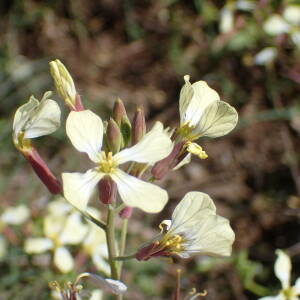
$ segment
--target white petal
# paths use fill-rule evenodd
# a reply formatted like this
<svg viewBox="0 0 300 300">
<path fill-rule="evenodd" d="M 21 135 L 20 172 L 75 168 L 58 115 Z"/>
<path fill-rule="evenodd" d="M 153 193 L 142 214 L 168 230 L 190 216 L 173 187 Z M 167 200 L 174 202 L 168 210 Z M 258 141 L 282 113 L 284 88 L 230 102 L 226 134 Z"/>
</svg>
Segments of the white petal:
<svg viewBox="0 0 300 300">
<path fill-rule="evenodd" d="M 23 223 L 29 218 L 30 214 L 30 210 L 24 205 L 20 205 L 16 207 L 10 207 L 5 210 L 1 217 L 1 221 L 6 224 L 15 225 L 19 225 Z"/>
<path fill-rule="evenodd" d="M 85 239 L 84 238 L 83 245 L 84 251 L 88 254 L 92 256 L 95 253 L 99 253 L 99 246 L 104 245 L 106 246 L 106 236 L 105 231 L 94 224 L 91 223 L 89 227 L 90 227 L 88 234 Z"/>
<path fill-rule="evenodd" d="M 74 261 L 72 256 L 68 250 L 64 247 L 60 247 L 56 249 L 54 255 L 54 263 L 59 270 L 63 273 L 67 273 L 73 270 L 74 268 Z"/>
<path fill-rule="evenodd" d="M 41 101 L 39 105 L 25 125 L 24 132 L 25 130 L 24 138 L 34 138 L 50 134 L 54 132 L 59 128 L 60 124 L 60 119 L 61 113 L 60 109 L 58 105 L 54 100 L 46 99 Z"/>
<path fill-rule="evenodd" d="M 91 293 L 91 298 L 90 296 L 89 300 L 102 300 L 103 298 L 103 294 L 101 290 L 97 289 L 98 290 L 93 290 Z"/>
<path fill-rule="evenodd" d="M 92 256 L 92 260 L 98 271 L 104 272 L 106 274 L 110 274 L 110 267 L 107 261 L 99 254 L 96 253 Z"/>
<path fill-rule="evenodd" d="M 33 111 L 38 107 L 39 103 L 39 101 L 33 96 L 31 96 L 28 102 L 18 108 L 15 114 L 13 124 L 13 128 L 14 136 L 16 136 L 23 130 L 26 123 L 29 119 L 32 114 Z"/>
<path fill-rule="evenodd" d="M 99 172 L 94 169 L 90 169 L 85 173 L 63 173 L 62 175 L 64 195 L 66 199 L 74 206 L 80 210 L 85 211 L 89 200 L 94 192 L 97 184 L 105 174 Z"/>
<path fill-rule="evenodd" d="M 66 219 L 65 224 L 63 230 L 60 235 L 59 239 L 62 244 L 65 245 L 65 244 L 76 245 L 80 243 L 86 235 L 88 231 L 88 225 L 87 225 L 82 222 L 81 214 L 78 212 L 74 212 Z"/>
<path fill-rule="evenodd" d="M 185 115 L 188 107 L 193 97 L 194 93 L 194 91 L 190 82 L 190 77 L 189 75 L 185 75 L 184 77 L 185 83 L 180 92 L 179 105 L 180 119 L 180 123 L 182 126 L 185 122 Z"/>
<path fill-rule="evenodd" d="M 192 89 L 193 87 L 194 94 L 192 98 L 186 106 L 186 110 L 184 114 L 183 121 L 181 125 L 185 125 L 183 124 L 189 121 L 190 125 L 196 126 L 200 120 L 202 115 L 207 106 L 212 103 L 220 100 L 220 98 L 217 92 L 208 86 L 206 82 L 204 81 L 199 81 L 192 84 Z"/>
<path fill-rule="evenodd" d="M 257 65 L 267 65 L 273 62 L 277 56 L 278 52 L 276 48 L 274 47 L 267 47 L 263 49 L 260 52 L 255 55 L 254 59 L 254 63 Z"/>
<path fill-rule="evenodd" d="M 154 126 L 138 143 L 130 148 L 122 150 L 113 157 L 119 165 L 120 164 L 130 161 L 153 164 L 169 155 L 172 150 L 173 146 L 172 142 L 168 136 L 169 135 L 163 131 L 163 126 L 160 122 L 156 122 Z"/>
<path fill-rule="evenodd" d="M 78 151 L 87 153 L 92 161 L 99 162 L 103 138 L 103 124 L 101 118 L 89 110 L 85 110 L 78 112 L 72 111 L 69 115 L 66 122 L 66 130 L 67 134 L 73 145 Z"/>
<path fill-rule="evenodd" d="M 278 14 L 272 16 L 264 23 L 263 27 L 267 34 L 268 33 L 269 35 L 276 36 L 288 32 L 290 28 L 289 24 L 279 15 L 276 15 Z"/>
<path fill-rule="evenodd" d="M 294 287 L 294 291 L 295 289 L 296 294 L 300 296 L 300 277 L 298 277 L 296 281 Z"/>
<path fill-rule="evenodd" d="M 233 29 L 234 25 L 234 11 L 232 6 L 227 5 L 221 10 L 220 23 L 220 30 L 222 33 L 226 33 L 231 31 Z"/>
<path fill-rule="evenodd" d="M 290 257 L 283 251 L 278 249 L 277 251 L 276 249 L 276 255 L 277 253 L 278 257 L 276 260 L 274 267 L 275 274 L 276 276 L 281 282 L 283 288 L 286 288 L 290 286 L 291 263 Z"/>
<path fill-rule="evenodd" d="M 209 195 L 201 192 L 188 192 L 184 197 L 179 203 L 176 207 L 172 215 L 172 224 L 170 230 L 175 231 L 176 233 L 176 229 L 180 227 L 180 228 L 188 226 L 192 226 L 197 222 L 202 219 L 202 218 L 211 214 L 215 214 L 216 208 L 212 200 Z"/>
<path fill-rule="evenodd" d="M 300 9 L 299 5 L 288 5 L 284 10 L 283 15 L 284 19 L 290 23 L 291 24 L 296 26 L 300 25 Z"/>
<path fill-rule="evenodd" d="M 61 197 L 56 200 L 50 201 L 47 207 L 47 208 L 50 215 L 64 216 L 68 214 L 73 208 L 63 197 Z"/>
<path fill-rule="evenodd" d="M 191 161 L 191 155 L 192 157 L 191 153 L 188 153 L 183 160 L 176 165 L 173 169 L 174 171 L 177 170 L 185 165 L 190 163 Z"/>
<path fill-rule="evenodd" d="M 118 295 L 125 293 L 127 290 L 127 289 L 126 285 L 122 282 L 117 280 L 109 279 L 108 278 L 106 279 L 98 275 L 91 273 L 86 273 L 88 272 L 80 274 L 77 278 L 77 282 L 82 278 L 89 277 L 99 288 L 112 293 Z"/>
<path fill-rule="evenodd" d="M 235 234 L 231 228 L 228 220 L 222 217 L 215 215 L 211 215 L 206 217 L 205 216 L 192 227 L 187 228 L 187 237 L 190 237 L 191 243 L 186 245 L 186 252 L 190 255 L 196 255 L 200 254 L 204 255 L 221 256 L 231 256 L 232 246 L 235 238 Z"/>
<path fill-rule="evenodd" d="M 193 131 L 193 134 L 198 137 L 203 136 L 207 136 L 212 138 L 219 137 L 225 135 L 235 128 L 238 120 L 238 115 L 235 109 L 227 103 L 222 101 L 216 101 L 207 106 L 202 116 L 200 121 L 197 126 Z"/>
<path fill-rule="evenodd" d="M 31 254 L 43 253 L 44 252 L 53 248 L 53 243 L 50 239 L 46 238 L 29 238 L 25 240 L 25 242 L 24 249 L 26 253 Z"/>
<path fill-rule="evenodd" d="M 149 213 L 156 213 L 161 211 L 164 207 L 168 200 L 168 195 L 166 191 L 159 187 L 153 184 L 145 182 L 135 177 L 129 175 L 122 171 L 123 170 L 118 169 L 115 173 L 111 175 L 112 179 L 116 182 L 120 196 L 125 204 L 132 207 L 138 207 L 143 210 Z"/>
<path fill-rule="evenodd" d="M 65 216 L 55 215 L 47 215 L 44 219 L 44 232 L 45 236 L 53 240 L 56 240 L 58 237 L 59 233 L 63 230 L 65 223 L 66 219 Z"/>
<path fill-rule="evenodd" d="M 285 297 L 282 297 L 282 295 L 279 295 L 275 296 L 269 296 L 257 299 L 260 300 L 285 300 Z"/>
</svg>

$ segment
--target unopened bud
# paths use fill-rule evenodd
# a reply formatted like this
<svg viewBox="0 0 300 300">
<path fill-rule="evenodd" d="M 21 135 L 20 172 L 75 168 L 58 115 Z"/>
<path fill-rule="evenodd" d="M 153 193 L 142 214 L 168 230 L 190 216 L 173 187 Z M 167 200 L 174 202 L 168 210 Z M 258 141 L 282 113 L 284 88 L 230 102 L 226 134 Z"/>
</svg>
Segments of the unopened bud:
<svg viewBox="0 0 300 300">
<path fill-rule="evenodd" d="M 107 140 L 107 144 L 109 148 L 110 151 L 114 154 L 118 152 L 119 152 L 121 146 L 122 140 L 122 135 L 120 129 L 115 121 L 111 118 L 108 122 L 106 133 Z"/>
<path fill-rule="evenodd" d="M 123 219 L 129 219 L 131 217 L 133 209 L 132 207 L 127 206 L 121 210 L 119 214 L 119 216 Z"/>
<path fill-rule="evenodd" d="M 178 162 L 178 158 L 183 147 L 185 143 L 186 142 L 182 142 L 175 144 L 175 145 L 171 153 L 165 158 L 155 164 L 152 169 L 151 172 L 155 179 L 159 180 L 163 178 L 166 174 L 176 166 Z"/>
<path fill-rule="evenodd" d="M 64 100 L 67 106 L 72 110 L 76 110 L 76 94 L 77 94 L 73 80 L 70 74 L 64 65 L 62 64 L 60 60 L 56 59 L 57 60 L 49 62 L 50 68 L 50 72 L 54 80 L 55 85 L 57 90 L 60 95 Z"/>
<path fill-rule="evenodd" d="M 127 115 L 125 107 L 122 100 L 120 98 L 116 98 L 118 99 L 116 100 L 113 108 L 113 118 L 120 127 L 121 125 L 121 123 L 123 119 L 123 117 L 127 117 Z"/>
<path fill-rule="evenodd" d="M 144 111 L 142 107 L 138 107 L 136 111 L 133 119 L 132 128 L 132 143 L 133 145 L 139 142 L 146 132 L 146 125 Z"/>
<path fill-rule="evenodd" d="M 122 144 L 122 148 L 128 146 L 131 140 L 131 136 L 132 132 L 131 127 L 132 129 L 131 124 L 127 116 L 124 116 L 121 122 L 121 126 L 120 127 L 123 139 Z"/>
<path fill-rule="evenodd" d="M 116 183 L 109 177 L 111 176 L 105 176 L 99 181 L 98 185 L 99 193 L 99 197 L 103 204 L 110 204 L 114 202 L 116 198 L 117 188 Z"/>
<path fill-rule="evenodd" d="M 44 184 L 52 194 L 57 194 L 61 193 L 61 185 L 59 181 L 50 170 L 46 163 L 45 162 L 34 147 L 32 147 L 25 149 L 27 150 L 22 152 L 27 161 L 29 162 L 37 175 Z"/>
</svg>

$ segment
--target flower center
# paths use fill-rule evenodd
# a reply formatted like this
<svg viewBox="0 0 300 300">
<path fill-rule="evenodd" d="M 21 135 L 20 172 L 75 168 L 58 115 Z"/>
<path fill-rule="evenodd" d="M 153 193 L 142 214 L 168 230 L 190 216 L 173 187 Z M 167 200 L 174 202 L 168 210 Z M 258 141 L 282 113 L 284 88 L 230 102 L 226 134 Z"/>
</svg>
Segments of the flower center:
<svg viewBox="0 0 300 300">
<path fill-rule="evenodd" d="M 182 244 L 184 241 L 183 237 L 177 234 L 178 235 L 169 236 L 171 235 L 166 234 L 162 240 L 157 242 L 159 246 L 160 247 L 164 249 L 162 250 L 172 253 L 176 253 L 180 252 L 184 250 L 184 248 Z"/>
<path fill-rule="evenodd" d="M 288 299 L 290 299 L 297 296 L 297 294 L 294 288 L 293 287 L 289 287 L 283 290 L 282 291 L 283 295 Z"/>
<path fill-rule="evenodd" d="M 99 164 L 99 171 L 100 171 L 107 174 L 112 173 L 115 169 L 117 165 L 113 158 L 112 152 L 108 152 L 107 155 L 103 150 L 101 153 L 101 160 Z"/>
</svg>

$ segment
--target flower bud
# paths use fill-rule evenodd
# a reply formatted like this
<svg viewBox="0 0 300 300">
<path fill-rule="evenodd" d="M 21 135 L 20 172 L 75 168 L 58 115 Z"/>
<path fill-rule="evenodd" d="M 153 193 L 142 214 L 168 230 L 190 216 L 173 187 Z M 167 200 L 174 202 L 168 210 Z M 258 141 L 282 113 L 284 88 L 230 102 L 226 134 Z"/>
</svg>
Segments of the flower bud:
<svg viewBox="0 0 300 300">
<path fill-rule="evenodd" d="M 151 171 L 152 175 L 158 180 L 162 179 L 164 176 L 178 164 L 178 159 L 177 159 L 180 155 L 180 153 L 185 143 L 183 140 L 182 142 L 175 144 L 175 145 L 172 151 L 167 157 L 156 163 L 153 167 Z"/>
<path fill-rule="evenodd" d="M 64 65 L 62 64 L 60 60 L 56 59 L 57 60 L 49 62 L 50 68 L 50 72 L 54 80 L 55 85 L 57 90 L 60 95 L 64 100 L 67 106 L 72 110 L 76 110 L 76 94 L 77 94 L 73 80 L 70 74 Z"/>
<path fill-rule="evenodd" d="M 117 188 L 116 183 L 109 177 L 111 176 L 105 176 L 99 181 L 98 185 L 99 193 L 99 197 L 103 204 L 110 204 L 114 202 L 116 198 Z"/>
<path fill-rule="evenodd" d="M 29 147 L 25 149 L 27 150 L 22 152 L 27 161 L 29 162 L 37 175 L 44 184 L 52 194 L 57 194 L 61 193 L 61 185 L 59 181 L 53 174 L 45 162 L 40 156 L 38 152 L 33 146 Z"/>
<path fill-rule="evenodd" d="M 121 148 L 122 148 L 126 147 L 129 143 L 131 139 L 131 124 L 128 118 L 125 107 L 122 100 L 118 98 L 115 103 L 113 109 L 113 118 L 118 125 L 121 131 L 122 137 L 122 141 Z"/>
<path fill-rule="evenodd" d="M 118 152 L 119 152 L 121 146 L 122 138 L 121 132 L 120 129 L 115 121 L 111 118 L 108 122 L 106 134 L 107 140 L 107 144 L 109 148 L 110 151 L 114 154 Z"/>
<path fill-rule="evenodd" d="M 133 208 L 129 206 L 127 206 L 121 210 L 119 214 L 119 216 L 123 219 L 128 219 L 130 218 L 132 214 Z"/>
<path fill-rule="evenodd" d="M 144 111 L 142 107 L 138 107 L 136 111 L 133 119 L 132 130 L 132 143 L 133 145 L 139 142 L 146 132 L 146 125 Z"/>
<path fill-rule="evenodd" d="M 116 98 L 118 99 L 116 100 L 113 108 L 113 118 L 118 125 L 119 126 L 121 126 L 121 123 L 124 116 L 128 117 L 127 116 L 126 110 L 122 100 L 120 98 Z"/>
</svg>

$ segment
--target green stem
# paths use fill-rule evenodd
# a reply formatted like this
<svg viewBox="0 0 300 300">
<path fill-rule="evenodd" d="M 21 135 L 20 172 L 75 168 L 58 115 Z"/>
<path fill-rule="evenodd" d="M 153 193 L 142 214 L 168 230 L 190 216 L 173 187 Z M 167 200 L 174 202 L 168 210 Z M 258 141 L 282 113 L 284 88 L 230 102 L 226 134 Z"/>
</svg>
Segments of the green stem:
<svg viewBox="0 0 300 300">
<path fill-rule="evenodd" d="M 135 258 L 136 254 L 130 254 L 132 255 L 120 256 L 114 257 L 113 259 L 117 261 L 124 261 L 128 260 L 133 259 Z"/>
<path fill-rule="evenodd" d="M 122 257 L 124 255 L 126 246 L 127 229 L 128 227 L 128 220 L 127 218 L 123 220 L 121 232 L 120 246 L 119 257 Z M 119 264 L 119 278 L 121 278 L 122 269 L 123 263 L 123 261 L 121 260 Z"/>
<path fill-rule="evenodd" d="M 114 213 L 114 209 L 109 206 L 108 208 L 107 223 L 106 233 L 107 243 L 108 252 L 109 258 L 108 258 L 111 270 L 111 277 L 116 280 L 119 279 L 118 276 L 118 272 L 116 263 L 113 258 L 116 256 L 115 237 L 115 229 L 114 218 L 115 214 Z"/>
</svg>

